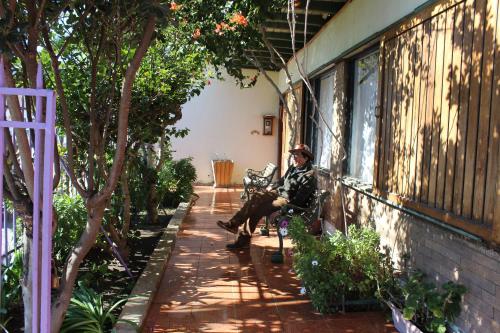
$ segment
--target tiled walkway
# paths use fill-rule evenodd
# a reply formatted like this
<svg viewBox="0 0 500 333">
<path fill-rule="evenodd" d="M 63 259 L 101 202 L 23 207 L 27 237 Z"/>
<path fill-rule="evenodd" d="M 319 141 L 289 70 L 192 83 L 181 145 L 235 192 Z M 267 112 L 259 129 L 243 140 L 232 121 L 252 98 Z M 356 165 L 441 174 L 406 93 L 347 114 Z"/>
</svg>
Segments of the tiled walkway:
<svg viewBox="0 0 500 333">
<path fill-rule="evenodd" d="M 149 314 L 143 332 L 282 332 L 383 333 L 393 333 L 391 326 L 386 324 L 382 313 L 354 313 L 323 316 L 314 311 L 307 297 L 299 295 L 300 283 L 291 271 L 291 258 L 286 257 L 285 264 L 279 265 L 270 263 L 270 256 L 277 246 L 277 237 L 272 234 L 270 238 L 254 234 L 251 250 L 234 253 L 225 250 L 225 244 L 233 240 L 235 236 L 217 227 L 215 223 L 218 219 L 228 219 L 242 205 L 239 198 L 240 190 L 234 189 L 213 189 L 209 187 L 198 187 L 194 190 L 200 197 L 183 224 L 172 256 Z"/>
</svg>

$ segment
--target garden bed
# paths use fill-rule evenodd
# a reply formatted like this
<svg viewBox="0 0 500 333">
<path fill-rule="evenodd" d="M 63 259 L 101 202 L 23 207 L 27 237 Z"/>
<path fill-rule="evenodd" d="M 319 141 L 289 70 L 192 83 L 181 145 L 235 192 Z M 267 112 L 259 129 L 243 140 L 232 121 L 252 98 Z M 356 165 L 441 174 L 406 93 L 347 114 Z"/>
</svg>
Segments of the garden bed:
<svg viewBox="0 0 500 333">
<path fill-rule="evenodd" d="M 103 295 L 104 299 L 111 302 L 118 298 L 129 294 L 148 263 L 149 259 L 162 235 L 171 220 L 173 211 L 168 211 L 166 215 L 160 215 L 158 224 L 151 224 L 145 223 L 143 217 L 138 218 L 139 223 L 135 224 L 132 228 L 136 235 L 129 240 L 130 254 L 127 264 L 129 269 L 132 273 L 132 278 L 128 275 L 124 268 L 114 256 L 110 252 L 97 247 L 93 248 L 89 253 L 80 268 L 78 279 L 80 281 L 86 281 L 87 285 L 98 293 Z M 24 332 L 22 323 L 24 323 L 24 309 L 21 303 L 21 306 L 9 312 L 8 316 L 12 318 L 9 323 L 8 328 L 10 333 L 19 333 Z M 119 314 L 121 310 L 121 306 L 115 310 L 115 314 Z"/>
<path fill-rule="evenodd" d="M 118 333 L 123 333 L 136 332 L 136 330 L 130 323 L 139 328 L 142 326 L 159 285 L 164 272 L 173 250 L 179 229 L 184 219 L 191 207 L 192 203 L 180 203 L 170 222 L 161 238 L 140 278 L 136 283 L 132 292 L 121 312 L 119 320 L 114 329 Z"/>
<path fill-rule="evenodd" d="M 104 296 L 106 300 L 112 300 L 119 296 L 128 295 L 147 264 L 151 255 L 159 241 L 165 228 L 167 227 L 172 215 L 159 215 L 159 223 L 155 224 L 150 224 L 143 222 L 145 218 L 139 217 L 139 223 L 134 225 L 132 229 L 138 235 L 129 239 L 130 254 L 127 265 L 133 276 L 132 278 L 128 275 L 125 269 L 115 257 L 108 251 L 104 251 L 99 248 L 93 248 L 88 254 L 81 267 L 78 280 L 88 281 L 88 286 Z"/>
</svg>

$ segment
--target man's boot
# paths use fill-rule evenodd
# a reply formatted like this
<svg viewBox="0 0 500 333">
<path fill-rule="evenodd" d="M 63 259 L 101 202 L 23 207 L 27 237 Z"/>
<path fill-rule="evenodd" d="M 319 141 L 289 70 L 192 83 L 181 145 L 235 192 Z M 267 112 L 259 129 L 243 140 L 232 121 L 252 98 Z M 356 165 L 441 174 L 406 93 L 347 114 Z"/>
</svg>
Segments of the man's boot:
<svg viewBox="0 0 500 333">
<path fill-rule="evenodd" d="M 248 235 L 242 235 L 240 234 L 238 238 L 234 243 L 228 244 L 227 243 L 226 248 L 229 250 L 233 250 L 248 249 L 250 246 L 250 241 L 251 237 Z"/>
<path fill-rule="evenodd" d="M 233 224 L 231 221 L 227 222 L 219 220 L 218 222 L 217 220 L 217 225 L 223 229 L 224 229 L 234 234 L 237 234 L 238 232 L 238 225 Z"/>
</svg>

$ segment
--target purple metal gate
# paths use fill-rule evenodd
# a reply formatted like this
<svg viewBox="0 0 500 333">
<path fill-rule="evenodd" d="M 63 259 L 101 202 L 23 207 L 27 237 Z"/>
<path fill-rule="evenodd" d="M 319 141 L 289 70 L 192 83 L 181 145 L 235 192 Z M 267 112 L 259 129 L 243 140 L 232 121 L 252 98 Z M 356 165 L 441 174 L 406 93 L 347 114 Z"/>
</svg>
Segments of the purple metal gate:
<svg viewBox="0 0 500 333">
<path fill-rule="evenodd" d="M 41 262 L 32 259 L 32 307 L 33 311 L 32 324 L 32 332 L 50 333 L 51 303 L 51 274 L 52 228 L 53 180 L 54 149 L 55 137 L 55 116 L 56 102 L 55 93 L 51 90 L 43 89 L 42 68 L 38 66 L 36 89 L 22 88 L 11 88 L 5 87 L 5 76 L 3 62 L 0 56 L 0 175 L 4 175 L 5 143 L 5 129 L 11 130 L 20 129 L 28 130 L 33 129 L 35 133 L 35 142 L 30 142 L 34 174 L 33 197 L 33 239 L 32 258 L 41 258 Z M 35 109 L 35 121 L 11 120 L 6 113 L 6 96 L 13 96 L 20 101 L 25 101 L 27 96 L 36 98 Z M 0 183 L 0 204 L 4 202 L 3 179 Z M 3 214 L 0 214 L 0 231 L 3 226 Z M 2 241 L 0 236 L 0 258 L 3 250 Z M 43 109 L 45 109 L 45 122 L 42 117 Z M 38 236 L 41 235 L 41 244 Z"/>
</svg>

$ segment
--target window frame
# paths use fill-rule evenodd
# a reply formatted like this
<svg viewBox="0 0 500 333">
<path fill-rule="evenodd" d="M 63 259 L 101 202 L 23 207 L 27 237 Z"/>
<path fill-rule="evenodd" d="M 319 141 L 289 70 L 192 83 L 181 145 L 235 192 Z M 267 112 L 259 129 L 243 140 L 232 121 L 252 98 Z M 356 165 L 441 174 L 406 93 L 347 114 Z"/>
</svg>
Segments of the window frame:
<svg viewBox="0 0 500 333">
<path fill-rule="evenodd" d="M 376 98 L 375 119 L 374 130 L 375 134 L 374 139 L 374 152 L 373 164 L 372 181 L 368 183 L 359 178 L 350 175 L 350 159 L 352 152 L 351 148 L 352 144 L 353 120 L 355 92 L 355 62 L 377 51 L 379 56 L 381 51 L 380 43 L 376 43 L 376 44 L 361 51 L 355 54 L 346 60 L 347 71 L 347 87 L 346 91 L 347 99 L 347 103 L 345 117 L 344 140 L 344 148 L 347 155 L 343 162 L 342 169 L 343 175 L 358 184 L 365 189 L 369 188 L 372 189 L 374 188 L 376 172 L 376 163 L 378 144 L 378 124 L 379 120 L 376 114 L 376 110 L 379 103 L 379 91 L 377 91 Z M 378 74 L 377 89 L 378 89 L 381 77 Z M 377 71 L 380 71 L 380 62 L 377 67 Z"/>
<path fill-rule="evenodd" d="M 308 89 L 304 89 L 304 99 L 303 126 L 302 134 L 303 142 L 309 146 L 315 158 L 314 163 L 319 171 L 325 174 L 329 174 L 332 165 L 330 156 L 329 166 L 325 168 L 319 164 L 320 160 L 318 155 L 319 130 L 309 116 L 313 109 L 314 108 L 310 93 Z M 337 69 L 336 65 L 332 65 L 323 71 L 313 76 L 310 80 L 312 89 L 320 109 L 321 107 L 320 103 L 321 91 L 321 81 L 328 77 L 334 77 L 331 79 L 335 80 L 335 73 Z M 315 119 L 318 123 L 321 121 L 319 117 L 319 111 L 318 109 L 315 115 Z M 332 136 L 332 140 L 330 143 L 330 149 L 332 149 L 333 138 Z M 311 128 L 312 128 L 313 138 L 310 137 Z M 334 88 L 333 99 L 335 98 L 335 90 Z M 333 106 L 332 109 L 332 120 L 334 116 L 333 113 Z M 333 100 L 331 105 L 334 106 Z M 325 149 L 323 144 L 322 150 Z M 335 86 L 335 81 L 333 83 Z"/>
</svg>

